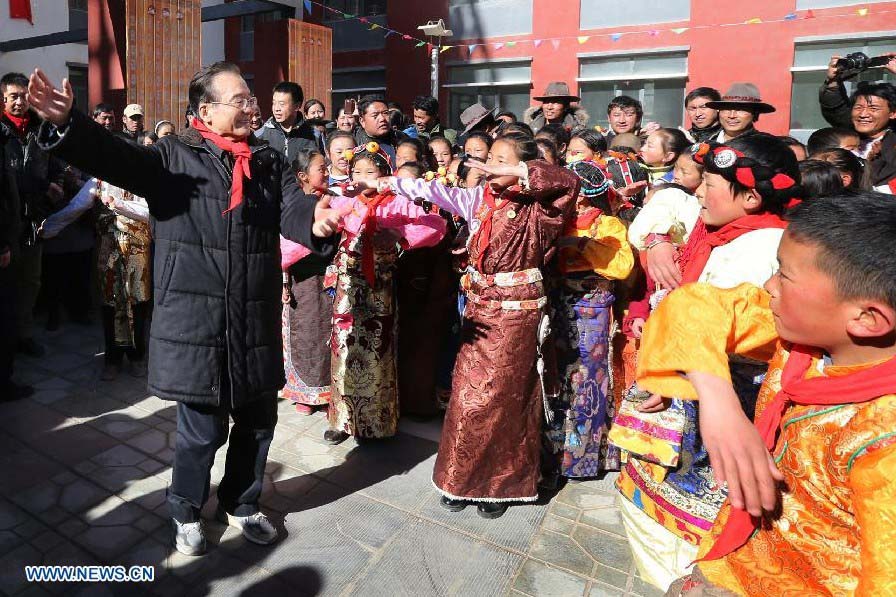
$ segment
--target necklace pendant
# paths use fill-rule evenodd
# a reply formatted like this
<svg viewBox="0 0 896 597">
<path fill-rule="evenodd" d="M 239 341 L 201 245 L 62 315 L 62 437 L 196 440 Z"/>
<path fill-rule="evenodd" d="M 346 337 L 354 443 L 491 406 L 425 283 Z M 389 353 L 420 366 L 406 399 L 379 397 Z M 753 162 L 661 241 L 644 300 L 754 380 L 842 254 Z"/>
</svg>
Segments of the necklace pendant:
<svg viewBox="0 0 896 597">
<path fill-rule="evenodd" d="M 515 210 L 511 209 L 507 212 L 507 218 L 512 220 L 516 218 L 517 217 L 517 213 Z"/>
</svg>

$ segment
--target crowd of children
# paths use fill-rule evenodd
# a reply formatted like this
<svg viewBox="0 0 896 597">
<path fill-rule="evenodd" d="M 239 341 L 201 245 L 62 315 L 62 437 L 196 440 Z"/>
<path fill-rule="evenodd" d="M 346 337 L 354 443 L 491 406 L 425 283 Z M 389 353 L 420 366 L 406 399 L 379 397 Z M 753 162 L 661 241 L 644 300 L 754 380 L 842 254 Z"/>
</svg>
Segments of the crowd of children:
<svg viewBox="0 0 896 597">
<path fill-rule="evenodd" d="M 545 123 L 535 132 L 527 124 L 495 120 L 493 126 L 464 131 L 456 140 L 439 135 L 397 140 L 394 159 L 373 141 L 357 147 L 350 133 L 335 130 L 326 141 L 326 153 L 303 151 L 293 165 L 303 190 L 325 197 L 343 216 L 342 240 L 333 263 L 315 262 L 307 251 L 284 240 L 284 357 L 288 382 L 282 393 L 304 415 L 328 407 L 327 443 L 393 436 L 401 414 L 429 416 L 446 409 L 433 480 L 444 508 L 457 512 L 472 504 L 483 518 L 498 518 L 513 503 L 534 502 L 542 490 L 616 471 L 624 526 L 642 579 L 676 595 L 781 594 L 783 585 L 828 594 L 884 594 L 895 586 L 885 539 L 892 534 L 894 428 L 889 407 L 896 343 L 896 267 L 888 248 L 896 235 L 896 203 L 869 190 L 866 163 L 852 152 L 859 139 L 848 131 L 825 128 L 811 137 L 806 161 L 793 141 L 753 130 L 728 140 L 657 126 L 609 135 L 593 128 Z"/>
</svg>

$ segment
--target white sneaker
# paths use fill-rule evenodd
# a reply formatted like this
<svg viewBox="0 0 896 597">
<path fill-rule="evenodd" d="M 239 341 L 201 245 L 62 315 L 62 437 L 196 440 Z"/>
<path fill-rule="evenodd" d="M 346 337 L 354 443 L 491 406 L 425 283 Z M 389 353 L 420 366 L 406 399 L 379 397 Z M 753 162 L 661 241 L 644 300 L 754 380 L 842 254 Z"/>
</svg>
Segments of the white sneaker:
<svg viewBox="0 0 896 597">
<path fill-rule="evenodd" d="M 190 523 L 180 523 L 176 519 L 172 519 L 175 535 L 175 546 L 178 551 L 184 555 L 193 556 L 203 555 L 206 551 L 206 540 L 202 528 L 201 521 Z"/>
<path fill-rule="evenodd" d="M 230 526 L 240 529 L 243 535 L 248 541 L 261 545 L 268 545 L 274 542 L 277 538 L 278 534 L 276 529 L 271 523 L 264 513 L 258 512 L 250 516 L 241 517 L 232 515 L 219 508 L 216 514 L 217 520 Z"/>
</svg>

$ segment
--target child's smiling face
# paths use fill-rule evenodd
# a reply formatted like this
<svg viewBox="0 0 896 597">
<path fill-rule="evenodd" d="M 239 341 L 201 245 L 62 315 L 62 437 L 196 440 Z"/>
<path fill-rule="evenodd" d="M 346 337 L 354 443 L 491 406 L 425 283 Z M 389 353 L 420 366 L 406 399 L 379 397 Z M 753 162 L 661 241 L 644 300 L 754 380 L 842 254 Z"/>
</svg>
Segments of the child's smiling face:
<svg viewBox="0 0 896 597">
<path fill-rule="evenodd" d="M 366 158 L 358 158 L 352 167 L 351 178 L 352 182 L 363 182 L 372 187 L 375 192 L 377 181 L 381 176 L 381 172 L 372 159 Z"/>
</svg>

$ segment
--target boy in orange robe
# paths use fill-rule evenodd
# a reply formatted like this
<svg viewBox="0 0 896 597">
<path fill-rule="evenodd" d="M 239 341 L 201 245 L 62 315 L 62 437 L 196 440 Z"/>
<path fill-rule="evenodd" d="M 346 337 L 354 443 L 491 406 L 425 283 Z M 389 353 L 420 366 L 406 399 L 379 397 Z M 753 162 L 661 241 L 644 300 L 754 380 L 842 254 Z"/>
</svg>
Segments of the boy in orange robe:
<svg viewBox="0 0 896 597">
<path fill-rule="evenodd" d="M 896 404 L 896 252 L 896 203 L 889 195 L 865 194 L 811 200 L 795 210 L 779 247 L 780 271 L 761 289 L 746 284 L 725 291 L 702 284 L 688 285 L 670 294 L 647 323 L 638 368 L 638 384 L 652 392 L 701 400 L 700 427 L 718 482 L 728 484 L 729 497 L 710 534 L 703 542 L 694 574 L 671 585 L 668 595 L 701 596 L 742 595 L 896 595 Z M 755 426 L 745 417 L 731 384 L 727 366 L 729 353 L 771 360 L 757 405 Z"/>
</svg>

